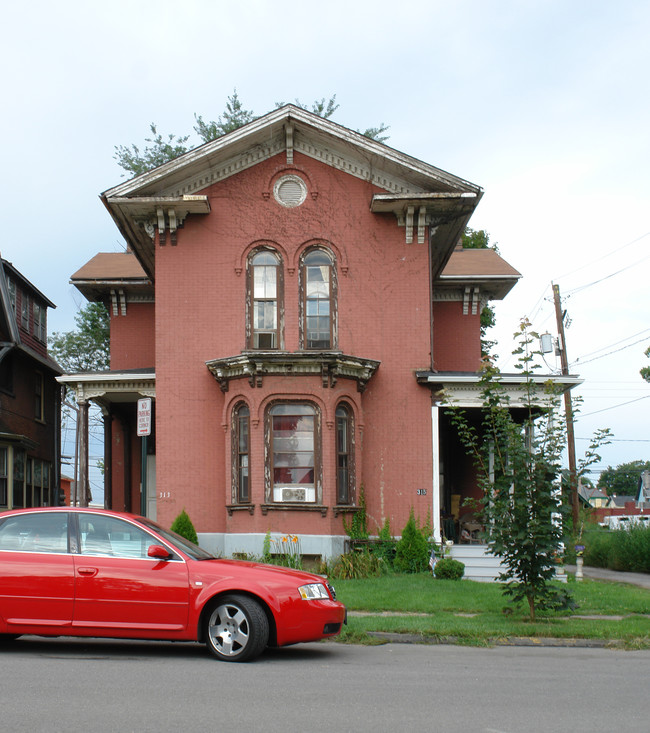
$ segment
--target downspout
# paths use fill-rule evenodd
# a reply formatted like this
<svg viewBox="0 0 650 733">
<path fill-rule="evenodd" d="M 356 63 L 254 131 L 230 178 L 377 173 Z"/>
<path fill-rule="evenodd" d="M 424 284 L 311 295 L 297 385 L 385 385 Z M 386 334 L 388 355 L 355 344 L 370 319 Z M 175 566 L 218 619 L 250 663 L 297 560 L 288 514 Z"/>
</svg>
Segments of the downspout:
<svg viewBox="0 0 650 733">
<path fill-rule="evenodd" d="M 439 472 L 440 459 L 439 412 L 439 408 L 433 397 L 433 391 L 431 391 L 431 421 L 432 443 L 432 513 L 433 539 L 436 544 L 441 544 L 440 470 Z M 428 271 L 429 293 L 430 335 L 430 371 L 434 372 L 434 324 L 432 254 L 433 229 L 430 224 L 428 231 Z"/>
</svg>

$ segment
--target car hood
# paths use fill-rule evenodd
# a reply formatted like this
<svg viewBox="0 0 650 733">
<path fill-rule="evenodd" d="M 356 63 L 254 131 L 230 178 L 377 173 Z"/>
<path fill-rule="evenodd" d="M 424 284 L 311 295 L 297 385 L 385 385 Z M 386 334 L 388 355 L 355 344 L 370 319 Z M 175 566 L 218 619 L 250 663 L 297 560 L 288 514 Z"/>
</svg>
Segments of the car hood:
<svg viewBox="0 0 650 733">
<path fill-rule="evenodd" d="M 295 581 L 301 584 L 317 582 L 327 584 L 327 579 L 323 576 L 300 570 L 279 566 L 242 560 L 224 559 L 216 559 L 199 561 L 202 568 L 213 565 L 216 572 L 223 572 L 225 568 L 231 568 L 233 572 L 245 572 L 249 571 L 253 572 L 257 575 L 263 573 L 275 578 L 278 580 Z"/>
</svg>

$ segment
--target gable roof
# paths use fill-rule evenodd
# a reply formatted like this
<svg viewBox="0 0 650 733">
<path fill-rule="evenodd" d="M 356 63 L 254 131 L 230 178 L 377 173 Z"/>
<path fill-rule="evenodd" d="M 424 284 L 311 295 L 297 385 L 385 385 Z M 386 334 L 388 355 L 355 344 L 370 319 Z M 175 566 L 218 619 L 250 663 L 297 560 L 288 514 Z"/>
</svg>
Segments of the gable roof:
<svg viewBox="0 0 650 733">
<path fill-rule="evenodd" d="M 100 197 L 149 277 L 154 277 L 154 229 L 169 226 L 174 228 L 189 215 L 210 213 L 208 197 L 199 193 L 210 186 L 280 153 L 286 153 L 288 165 L 292 164 L 295 151 L 369 182 L 388 193 L 375 195 L 369 205 L 372 211 L 378 213 L 390 212 L 411 222 L 408 227 L 430 225 L 435 244 L 435 276 L 441 272 L 482 195 L 480 187 L 294 105 L 285 105 L 230 133 L 203 145 L 167 163 L 105 191 Z"/>
</svg>

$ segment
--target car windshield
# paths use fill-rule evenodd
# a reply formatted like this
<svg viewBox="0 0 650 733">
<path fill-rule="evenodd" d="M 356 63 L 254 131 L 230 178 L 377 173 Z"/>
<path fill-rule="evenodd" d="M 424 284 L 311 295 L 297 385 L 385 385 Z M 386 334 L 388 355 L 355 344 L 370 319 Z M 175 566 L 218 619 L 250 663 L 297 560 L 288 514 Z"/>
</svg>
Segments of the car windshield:
<svg viewBox="0 0 650 733">
<path fill-rule="evenodd" d="M 141 523 L 150 528 L 156 532 L 177 549 L 196 560 L 216 559 L 214 556 L 188 540 L 174 532 L 166 529 L 151 520 L 144 518 L 140 518 Z"/>
</svg>

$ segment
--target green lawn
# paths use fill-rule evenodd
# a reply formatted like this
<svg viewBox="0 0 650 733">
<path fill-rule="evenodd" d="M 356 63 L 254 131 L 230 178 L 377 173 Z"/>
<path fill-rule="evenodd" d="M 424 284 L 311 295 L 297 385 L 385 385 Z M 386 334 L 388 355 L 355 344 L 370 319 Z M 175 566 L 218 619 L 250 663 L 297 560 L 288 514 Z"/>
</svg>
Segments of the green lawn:
<svg viewBox="0 0 650 733">
<path fill-rule="evenodd" d="M 568 585 L 578 606 L 575 610 L 563 612 L 539 612 L 536 622 L 530 622 L 526 606 L 513 607 L 503 595 L 497 583 L 479 583 L 467 580 L 457 581 L 436 580 L 428 573 L 414 575 L 393 574 L 364 580 L 338 580 L 335 584 L 338 597 L 349 609 L 349 621 L 340 639 L 352 642 L 372 642 L 368 632 L 410 633 L 441 639 L 452 637 L 458 642 L 468 644 L 486 644 L 509 637 L 542 637 L 611 640 L 632 648 L 650 648 L 650 591 L 630 585 L 587 580 L 576 584 L 571 578 Z"/>
</svg>

